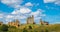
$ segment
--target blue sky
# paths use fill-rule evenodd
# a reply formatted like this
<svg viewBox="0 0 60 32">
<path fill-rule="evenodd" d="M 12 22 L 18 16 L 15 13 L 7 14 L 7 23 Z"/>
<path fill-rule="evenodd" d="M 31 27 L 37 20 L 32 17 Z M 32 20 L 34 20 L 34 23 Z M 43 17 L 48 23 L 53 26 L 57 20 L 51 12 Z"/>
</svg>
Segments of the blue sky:
<svg viewBox="0 0 60 32">
<path fill-rule="evenodd" d="M 2 22 L 6 23 L 15 19 L 20 19 L 18 20 L 22 23 L 25 23 L 26 22 L 26 18 L 32 15 L 34 15 L 35 22 L 38 23 L 39 23 L 40 19 L 45 20 L 43 21 L 47 21 L 52 24 L 55 23 L 60 23 L 60 0 L 0 0 L 0 21 L 4 21 Z"/>
</svg>

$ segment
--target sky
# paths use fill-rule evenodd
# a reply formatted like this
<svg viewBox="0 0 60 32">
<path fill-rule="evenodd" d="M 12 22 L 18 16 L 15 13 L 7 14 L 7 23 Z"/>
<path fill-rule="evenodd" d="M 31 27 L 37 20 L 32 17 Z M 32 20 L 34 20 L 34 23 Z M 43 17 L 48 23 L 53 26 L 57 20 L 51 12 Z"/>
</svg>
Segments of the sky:
<svg viewBox="0 0 60 32">
<path fill-rule="evenodd" d="M 14 21 L 16 19 L 17 19 L 21 22 L 19 23 L 26 23 L 26 19 L 31 16 L 33 15 L 34 17 L 34 21 L 37 23 L 39 23 L 40 19 L 44 20 L 42 21 L 46 21 L 50 23 L 51 24 L 53 24 L 60 23 L 60 0 L 0 0 L 0 21 L 3 21 L 5 23 L 9 23 L 7 22 Z"/>
</svg>

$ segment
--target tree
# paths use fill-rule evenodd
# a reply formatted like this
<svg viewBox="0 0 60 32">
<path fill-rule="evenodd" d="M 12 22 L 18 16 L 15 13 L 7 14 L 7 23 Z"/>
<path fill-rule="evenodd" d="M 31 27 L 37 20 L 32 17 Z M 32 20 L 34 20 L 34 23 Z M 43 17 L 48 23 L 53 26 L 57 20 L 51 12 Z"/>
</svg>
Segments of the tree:
<svg viewBox="0 0 60 32">
<path fill-rule="evenodd" d="M 29 29 L 32 29 L 32 26 L 29 26 Z"/>
<path fill-rule="evenodd" d="M 23 32 L 28 32 L 24 27 Z"/>
<path fill-rule="evenodd" d="M 3 24 L 1 27 L 1 31 L 8 31 L 8 26 Z"/>
</svg>

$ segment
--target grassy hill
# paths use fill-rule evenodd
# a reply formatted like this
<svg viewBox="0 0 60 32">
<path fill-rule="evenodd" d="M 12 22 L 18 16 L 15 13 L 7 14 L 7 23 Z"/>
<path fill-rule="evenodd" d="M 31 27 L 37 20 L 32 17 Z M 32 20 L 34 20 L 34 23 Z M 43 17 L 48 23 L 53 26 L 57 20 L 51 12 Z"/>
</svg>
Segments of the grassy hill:
<svg viewBox="0 0 60 32">
<path fill-rule="evenodd" d="M 6 32 L 60 32 L 60 24 L 49 25 L 45 25 L 33 24 L 23 24 L 22 26 L 21 24 L 19 28 L 17 28 L 13 26 L 9 26 L 8 31 Z M 0 27 L 1 29 L 1 25 Z M 5 29 L 5 28 L 4 27 L 4 29 Z"/>
</svg>

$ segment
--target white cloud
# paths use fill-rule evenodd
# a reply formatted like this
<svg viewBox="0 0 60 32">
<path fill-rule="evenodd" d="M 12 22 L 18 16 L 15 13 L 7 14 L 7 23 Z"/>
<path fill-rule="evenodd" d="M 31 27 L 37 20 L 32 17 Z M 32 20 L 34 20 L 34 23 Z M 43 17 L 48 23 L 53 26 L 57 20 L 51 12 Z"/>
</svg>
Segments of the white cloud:
<svg viewBox="0 0 60 32">
<path fill-rule="evenodd" d="M 42 12 L 43 14 L 43 10 L 39 9 L 37 11 L 30 13 L 36 17 L 39 16 L 43 16 Z"/>
<path fill-rule="evenodd" d="M 30 2 L 28 2 L 24 5 L 27 6 L 32 6 L 34 5 Z"/>
<path fill-rule="evenodd" d="M 22 8 L 19 10 L 13 11 L 12 14 L 18 15 L 18 19 L 20 17 L 22 19 L 23 18 L 27 18 L 29 16 L 34 15 L 35 18 L 40 18 L 42 16 L 46 16 L 46 15 L 41 13 L 43 13 L 43 10 L 39 9 L 36 10 L 38 11 L 32 12 L 30 9 L 26 8 Z M 21 15 L 21 14 L 22 14 L 23 15 Z M 19 15 L 20 15 L 20 16 L 19 16 Z"/>
<path fill-rule="evenodd" d="M 54 22 L 54 24 L 60 24 L 60 22 Z"/>
<path fill-rule="evenodd" d="M 20 16 L 20 19 L 26 19 L 26 16 Z"/>
<path fill-rule="evenodd" d="M 6 22 L 7 23 L 11 21 L 12 21 L 14 16 L 9 14 L 7 15 L 5 15 L 4 19 Z"/>
<path fill-rule="evenodd" d="M 19 10 L 15 10 L 10 14 L 16 14 L 20 13 Z"/>
<path fill-rule="evenodd" d="M 24 8 L 21 8 L 18 10 L 12 12 L 12 14 L 16 14 L 23 13 L 21 14 L 29 13 L 32 11 L 28 8 L 22 7 Z"/>
<path fill-rule="evenodd" d="M 26 16 L 22 15 L 16 15 L 16 17 L 15 15 L 13 19 L 26 19 Z"/>
<path fill-rule="evenodd" d="M 22 5 L 23 0 L 1 0 L 2 3 L 14 8 L 19 8 L 20 6 L 21 3 Z"/>
<path fill-rule="evenodd" d="M 9 6 L 12 7 L 16 9 L 18 9 L 22 6 L 18 4 L 14 4 Z"/>
<path fill-rule="evenodd" d="M 28 8 L 22 8 L 21 7 L 20 12 L 24 14 L 24 13 L 28 13 L 32 11 Z"/>
<path fill-rule="evenodd" d="M 53 3 L 59 5 L 60 5 L 60 0 L 44 0 L 44 3 Z"/>
<path fill-rule="evenodd" d="M 56 5 L 60 5 L 60 0 L 58 1 L 55 2 Z"/>
<path fill-rule="evenodd" d="M 8 5 L 15 4 L 19 4 L 23 1 L 21 0 L 1 0 L 1 2 Z"/>
<path fill-rule="evenodd" d="M 12 18 L 15 16 L 9 15 L 8 14 L 6 18 L 9 18 L 7 19 Z"/>
<path fill-rule="evenodd" d="M 2 14 L 0 14 L 0 18 L 3 18 L 4 15 Z"/>
<path fill-rule="evenodd" d="M 43 17 L 35 17 L 34 20 L 39 20 Z"/>
<path fill-rule="evenodd" d="M 44 3 L 48 3 L 55 2 L 57 0 L 44 0 Z"/>
<path fill-rule="evenodd" d="M 31 13 L 31 15 L 34 15 L 34 19 L 37 20 L 41 19 L 41 18 L 46 16 L 47 15 L 43 14 L 44 11 L 40 9 L 37 9 L 37 11 Z"/>
<path fill-rule="evenodd" d="M 37 17 L 40 13 L 40 11 L 37 11 L 35 12 L 30 13 L 35 16 L 33 17 Z"/>
</svg>

